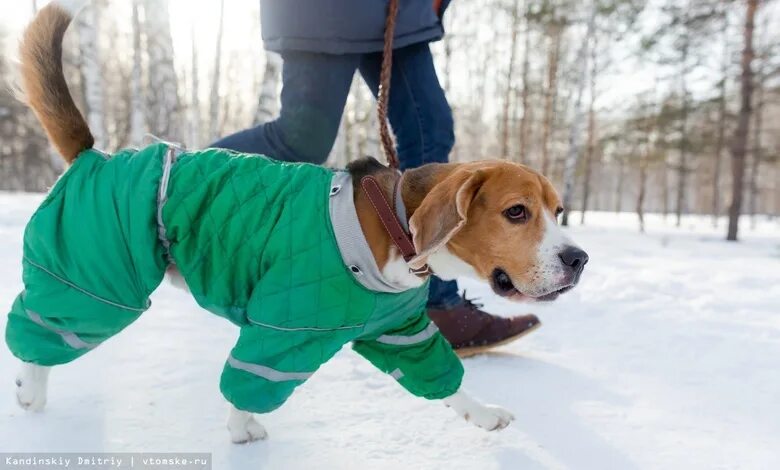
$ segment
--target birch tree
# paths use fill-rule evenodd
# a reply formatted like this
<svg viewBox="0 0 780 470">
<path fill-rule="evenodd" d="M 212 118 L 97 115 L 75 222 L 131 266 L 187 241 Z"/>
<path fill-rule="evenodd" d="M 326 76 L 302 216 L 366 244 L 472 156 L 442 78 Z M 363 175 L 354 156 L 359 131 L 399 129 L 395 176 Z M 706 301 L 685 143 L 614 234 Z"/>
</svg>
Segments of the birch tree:
<svg viewBox="0 0 780 470">
<path fill-rule="evenodd" d="M 677 166 L 677 188 L 675 208 L 676 226 L 680 228 L 682 214 L 684 209 L 689 169 L 688 158 L 688 125 L 689 103 L 688 77 L 689 70 L 688 66 L 691 44 L 690 37 L 691 33 L 688 27 L 689 9 L 687 5 L 683 10 L 683 24 L 679 42 L 679 80 L 680 108 L 679 131 L 680 136 L 679 145 L 679 160 Z"/>
<path fill-rule="evenodd" d="M 180 111 L 181 111 L 178 93 L 177 77 L 174 66 L 174 60 L 173 39 L 171 34 L 168 1 L 144 0 L 146 35 L 146 43 L 148 54 L 148 80 L 146 92 L 146 114 L 148 126 L 151 133 L 160 138 L 171 141 L 177 141 L 183 138 Z"/>
<path fill-rule="evenodd" d="M 100 57 L 100 10 L 103 2 L 96 1 L 83 10 L 76 18 L 76 28 L 78 33 L 83 92 L 86 106 L 86 118 L 91 131 L 95 139 L 95 145 L 99 148 L 104 147 L 107 143 L 106 117 L 104 103 L 104 88 Z"/>
<path fill-rule="evenodd" d="M 142 24 L 140 16 L 140 6 L 137 0 L 132 0 L 133 52 L 133 62 L 131 76 L 131 91 L 130 144 L 134 146 L 141 146 L 146 129 L 145 117 L 143 72 L 142 65 L 143 60 L 142 41 Z"/>
<path fill-rule="evenodd" d="M 513 0 L 513 6 L 511 10 L 512 16 L 511 36 L 509 46 L 509 61 L 505 78 L 506 82 L 506 88 L 504 97 L 502 125 L 501 146 L 500 155 L 504 158 L 509 157 L 509 144 L 510 114 L 511 98 L 513 94 L 513 76 L 515 65 L 515 61 L 520 22 L 520 13 L 519 0 Z"/>
<path fill-rule="evenodd" d="M 588 48 L 594 37 L 597 8 L 596 0 L 591 0 L 586 31 L 577 55 L 576 63 L 577 77 L 573 117 L 570 125 L 569 140 L 569 147 L 565 163 L 564 174 L 563 203 L 564 211 L 561 225 L 568 226 L 568 218 L 573 200 L 575 170 L 577 166 L 580 153 L 581 127 L 583 116 L 582 100 L 588 68 Z"/>
<path fill-rule="evenodd" d="M 210 141 L 215 141 L 219 134 L 220 86 L 220 78 L 222 63 L 222 45 L 224 26 L 224 16 L 225 0 L 220 0 L 220 15 L 216 43 L 216 47 L 214 63 L 214 69 L 211 84 L 209 120 L 209 137 Z"/>
<path fill-rule="evenodd" d="M 763 157 L 762 139 L 764 98 L 764 85 L 761 76 L 761 70 L 760 66 L 757 75 L 755 95 L 756 96 L 753 123 L 753 130 L 751 159 L 748 177 L 748 213 L 751 218 L 751 226 L 754 230 L 756 226 L 756 217 L 759 188 L 758 183 L 760 176 L 760 169 Z"/>
<path fill-rule="evenodd" d="M 199 93 L 200 85 L 199 56 L 197 50 L 196 40 L 197 36 L 195 26 L 193 22 L 190 35 L 191 51 L 190 88 L 190 134 L 188 146 L 194 148 L 200 148 L 201 130 L 201 118 L 200 97 Z"/>
<path fill-rule="evenodd" d="M 540 169 L 543 174 L 548 174 L 550 166 L 550 147 L 554 124 L 555 112 L 555 105 L 558 92 L 558 86 L 557 82 L 561 48 L 561 44 L 564 27 L 564 19 L 556 16 L 557 12 L 553 11 L 547 27 L 547 33 L 549 42 L 548 46 L 547 67 L 544 108 L 541 159 Z"/>
<path fill-rule="evenodd" d="M 584 165 L 582 183 L 582 198 L 580 220 L 581 225 L 585 223 L 586 214 L 589 208 L 589 204 L 591 189 L 591 182 L 595 155 L 596 135 L 596 118 L 595 105 L 597 94 L 596 80 L 598 68 L 597 53 L 597 35 L 593 39 L 594 43 L 591 52 L 590 92 L 590 97 L 588 115 L 588 120 L 587 141 L 584 159 Z"/>
<path fill-rule="evenodd" d="M 279 107 L 279 90 L 282 67 L 282 62 L 281 58 L 278 54 L 277 53 L 266 53 L 266 61 L 257 108 L 255 115 L 255 125 L 273 120 L 278 115 Z"/>
<path fill-rule="evenodd" d="M 519 139 L 519 150 L 518 160 L 521 164 L 528 160 L 527 152 L 528 150 L 528 129 L 530 118 L 529 96 L 530 90 L 529 78 L 530 70 L 530 48 L 531 26 L 531 2 L 527 0 L 524 18 L 525 19 L 524 46 L 522 72 L 522 84 L 521 101 L 522 113 L 520 122 Z"/>
</svg>

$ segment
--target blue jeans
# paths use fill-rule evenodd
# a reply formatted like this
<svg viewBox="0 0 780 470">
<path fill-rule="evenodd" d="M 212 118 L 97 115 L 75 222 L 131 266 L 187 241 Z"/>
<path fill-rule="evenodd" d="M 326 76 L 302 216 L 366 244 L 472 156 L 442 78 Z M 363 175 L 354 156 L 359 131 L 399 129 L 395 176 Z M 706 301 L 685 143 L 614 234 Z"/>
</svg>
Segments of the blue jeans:
<svg viewBox="0 0 780 470">
<path fill-rule="evenodd" d="M 282 161 L 322 164 L 326 160 L 335 140 L 355 70 L 359 70 L 360 74 L 375 96 L 378 90 L 382 53 L 333 55 L 298 51 L 290 51 L 282 54 L 283 62 L 281 109 L 277 119 L 226 137 L 211 146 L 249 153 L 263 154 Z M 427 42 L 394 50 L 389 107 L 389 120 L 397 139 L 397 149 L 402 169 L 417 167 L 427 163 L 448 161 L 448 155 L 454 144 L 454 137 L 452 113 L 438 79 Z M 450 307 L 461 302 L 456 282 L 432 278 L 428 306 L 442 308 Z"/>
</svg>

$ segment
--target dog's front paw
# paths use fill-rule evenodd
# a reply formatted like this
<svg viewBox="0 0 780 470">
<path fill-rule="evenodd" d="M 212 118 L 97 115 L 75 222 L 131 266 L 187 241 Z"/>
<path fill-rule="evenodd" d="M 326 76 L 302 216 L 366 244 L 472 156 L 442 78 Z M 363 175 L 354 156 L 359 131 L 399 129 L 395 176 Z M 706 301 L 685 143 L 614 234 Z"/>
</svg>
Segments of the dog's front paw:
<svg viewBox="0 0 780 470">
<path fill-rule="evenodd" d="M 17 402 L 22 409 L 33 412 L 39 412 L 43 410 L 47 401 L 47 389 L 49 368 L 41 366 L 25 363 L 17 376 L 15 381 Z"/>
<path fill-rule="evenodd" d="M 510 412 L 498 406 L 492 405 L 483 405 L 480 409 L 476 409 L 469 413 L 465 413 L 463 417 L 468 421 L 475 425 L 488 431 L 500 430 L 508 426 L 515 418 Z"/>
<path fill-rule="evenodd" d="M 242 444 L 266 439 L 268 435 L 264 427 L 254 419 L 251 413 L 239 410 L 232 409 L 227 426 L 230 433 L 232 442 L 238 444 Z"/>
</svg>

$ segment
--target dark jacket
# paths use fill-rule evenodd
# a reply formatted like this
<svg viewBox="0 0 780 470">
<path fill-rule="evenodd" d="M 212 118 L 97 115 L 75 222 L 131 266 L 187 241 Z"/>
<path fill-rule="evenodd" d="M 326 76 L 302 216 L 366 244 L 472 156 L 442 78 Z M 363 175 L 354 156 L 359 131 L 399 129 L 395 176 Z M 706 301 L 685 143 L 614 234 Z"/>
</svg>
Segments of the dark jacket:
<svg viewBox="0 0 780 470">
<path fill-rule="evenodd" d="M 263 37 L 267 50 L 283 52 L 292 50 L 336 54 L 377 52 L 382 50 L 384 30 L 388 0 L 261 0 L 261 16 Z M 438 12 L 434 10 L 434 0 L 399 0 L 399 11 L 396 24 L 394 47 L 399 48 L 417 43 L 435 41 L 443 37 L 441 16 L 451 0 L 442 0 Z"/>
</svg>

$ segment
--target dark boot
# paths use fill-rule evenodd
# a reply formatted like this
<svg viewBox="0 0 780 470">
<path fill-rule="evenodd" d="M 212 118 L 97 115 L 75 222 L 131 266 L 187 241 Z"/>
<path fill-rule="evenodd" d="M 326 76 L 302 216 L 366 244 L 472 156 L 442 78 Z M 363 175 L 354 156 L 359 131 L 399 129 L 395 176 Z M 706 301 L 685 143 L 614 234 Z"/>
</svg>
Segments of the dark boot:
<svg viewBox="0 0 780 470">
<path fill-rule="evenodd" d="M 540 320 L 533 314 L 522 315 L 508 318 L 493 315 L 483 311 L 470 300 L 464 299 L 462 303 L 447 309 L 433 308 L 428 308 L 428 315 L 437 326 L 445 338 L 449 341 L 460 357 L 466 357 L 483 352 L 518 339 L 541 326 Z"/>
</svg>

